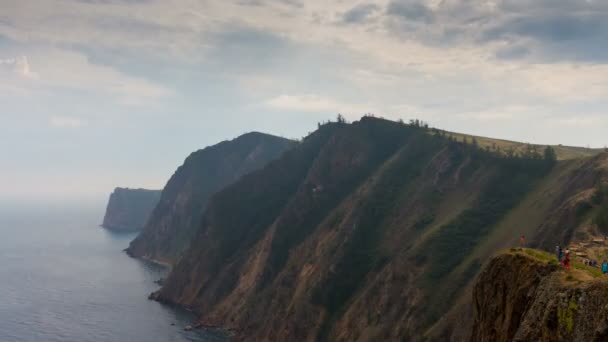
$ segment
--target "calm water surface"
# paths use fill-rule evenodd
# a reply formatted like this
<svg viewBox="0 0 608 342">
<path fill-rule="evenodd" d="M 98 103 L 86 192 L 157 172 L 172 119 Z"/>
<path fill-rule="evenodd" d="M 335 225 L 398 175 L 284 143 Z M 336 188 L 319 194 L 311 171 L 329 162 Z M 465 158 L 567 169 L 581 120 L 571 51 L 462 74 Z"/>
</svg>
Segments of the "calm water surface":
<svg viewBox="0 0 608 342">
<path fill-rule="evenodd" d="M 130 258 L 122 251 L 133 238 L 134 234 L 114 234 L 98 227 L 103 215 L 103 202 L 92 205 L 41 204 L 23 205 L 0 203 L 0 341 L 63 341 L 67 342 L 110 341 L 226 341 L 218 332 L 201 331 L 185 332 L 182 328 L 194 319 L 186 312 L 177 311 L 147 299 L 147 295 L 159 287 L 153 282 L 165 274 L 162 268 Z"/>
</svg>

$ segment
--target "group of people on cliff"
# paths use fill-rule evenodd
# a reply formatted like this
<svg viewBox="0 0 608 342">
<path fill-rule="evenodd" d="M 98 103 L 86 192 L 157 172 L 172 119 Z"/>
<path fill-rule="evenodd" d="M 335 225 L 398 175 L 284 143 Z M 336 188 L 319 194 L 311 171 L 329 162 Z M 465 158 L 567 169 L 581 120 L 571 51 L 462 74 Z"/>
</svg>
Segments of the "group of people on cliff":
<svg viewBox="0 0 608 342">
<path fill-rule="evenodd" d="M 559 263 L 565 267 L 565 269 L 569 271 L 571 267 L 571 254 L 569 248 L 563 251 L 562 247 L 558 245 L 556 248 L 556 255 Z M 598 268 L 599 266 L 598 262 L 594 260 L 588 259 L 583 259 L 583 264 L 591 267 Z M 608 261 L 604 260 L 601 265 L 602 273 L 606 276 L 608 276 Z"/>
</svg>

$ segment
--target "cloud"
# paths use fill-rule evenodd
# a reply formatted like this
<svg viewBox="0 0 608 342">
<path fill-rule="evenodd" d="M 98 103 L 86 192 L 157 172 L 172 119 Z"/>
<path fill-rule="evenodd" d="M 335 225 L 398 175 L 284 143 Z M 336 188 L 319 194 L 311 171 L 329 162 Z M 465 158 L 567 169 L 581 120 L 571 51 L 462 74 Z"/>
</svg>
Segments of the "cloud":
<svg viewBox="0 0 608 342">
<path fill-rule="evenodd" d="M 564 60 L 597 62 L 608 60 L 608 51 L 604 48 L 608 40 L 608 12 L 588 13 L 575 13 L 566 13 L 531 15 L 523 15 L 504 22 L 487 30 L 483 36 L 483 41 L 510 41 L 514 42 L 523 41 L 527 43 L 526 49 L 537 51 L 536 55 L 546 61 L 560 61 Z"/>
<path fill-rule="evenodd" d="M 19 72 L 23 77 L 34 79 L 38 78 L 38 74 L 32 71 L 29 64 L 27 56 L 22 56 L 21 58 L 17 59 L 17 61 L 16 65 Z"/>
<path fill-rule="evenodd" d="M 12 68 L 13 72 L 18 78 L 5 73 L 6 77 L 0 78 L 0 86 L 17 88 L 29 93 L 38 92 L 49 92 L 67 90 L 93 94 L 98 97 L 105 97 L 107 100 L 129 105 L 141 105 L 150 104 L 168 97 L 174 94 L 173 90 L 145 79 L 128 75 L 111 67 L 92 63 L 86 56 L 75 52 L 57 49 L 38 49 L 30 51 L 31 55 L 14 58 L 0 60 L 0 65 L 6 65 Z"/>
<path fill-rule="evenodd" d="M 434 12 L 423 2 L 419 0 L 394 0 L 389 3 L 387 10 L 387 14 L 391 16 L 401 17 L 406 20 L 410 21 L 419 22 L 432 23 L 434 20 Z"/>
<path fill-rule="evenodd" d="M 584 127 L 595 127 L 598 125 L 605 124 L 608 120 L 607 116 L 592 115 L 594 116 L 579 116 L 575 117 L 559 118 L 551 121 L 559 125 L 568 126 L 577 128 Z"/>
<path fill-rule="evenodd" d="M 185 1 L 179 7 L 168 1 L 108 1 L 41 0 L 37 6 L 13 5 L 0 15 L 0 33 L 26 44 L 50 44 L 67 49 L 74 47 L 92 47 L 79 49 L 77 65 L 90 67 L 97 86 L 87 85 L 84 79 L 68 75 L 69 80 L 61 81 L 61 75 L 53 73 L 53 86 L 96 91 L 125 103 L 143 104 L 171 96 L 176 91 L 160 82 L 142 77 L 155 67 L 175 83 L 218 82 L 229 91 L 230 82 L 240 90 L 251 75 L 264 75 L 263 90 L 255 89 L 246 102 L 260 103 L 277 94 L 292 94 L 277 103 L 311 107 L 338 103 L 342 107 L 351 107 L 352 103 L 379 104 L 384 108 L 407 103 L 420 108 L 445 108 L 454 112 L 477 112 L 489 107 L 535 103 L 558 103 L 602 100 L 606 95 L 605 40 L 604 25 L 597 19 L 606 17 L 608 2 L 575 0 L 482 0 L 365 0 L 356 2 L 315 0 L 295 2 L 277 0 Z M 46 62 L 32 58 L 28 61 L 43 81 L 48 77 Z M 97 65 L 99 51 L 117 58 Z M 158 65 L 141 65 L 157 56 Z M 192 63 L 189 68 L 182 68 L 185 59 Z M 355 105 L 359 110 L 368 106 Z"/>
<path fill-rule="evenodd" d="M 342 21 L 345 23 L 359 23 L 363 22 L 367 19 L 373 14 L 380 10 L 380 6 L 376 4 L 370 3 L 365 4 L 360 4 L 352 8 L 345 12 L 342 16 Z"/>
<path fill-rule="evenodd" d="M 494 57 L 500 59 L 555 63 L 566 61 L 587 62 L 594 63 L 608 61 L 608 51 L 605 47 L 608 41 L 608 2 L 602 1 L 568 0 L 499 0 L 487 1 L 453 0 L 432 1 L 424 0 L 391 0 L 386 9 L 385 27 L 390 33 L 403 40 L 416 41 L 422 44 L 442 48 L 449 47 L 473 47 L 492 52 Z"/>
<path fill-rule="evenodd" d="M 54 116 L 49 119 L 49 125 L 54 128 L 78 128 L 86 125 L 88 123 L 87 122 L 79 118 L 74 117 L 58 116 Z"/>
<path fill-rule="evenodd" d="M 303 3 L 299 0 L 236 0 L 236 3 L 243 6 L 257 6 L 262 7 L 269 4 L 274 3 L 282 4 L 295 7 L 302 7 Z"/>
<path fill-rule="evenodd" d="M 357 104 L 346 103 L 327 97 L 315 94 L 291 95 L 285 95 L 285 94 L 270 99 L 265 102 L 265 105 L 271 108 L 278 110 L 304 112 L 321 113 L 336 114 L 334 113 L 362 114 L 372 110 L 368 106 Z"/>
<path fill-rule="evenodd" d="M 269 68 L 276 69 L 285 59 L 285 54 L 289 53 L 290 43 L 288 40 L 275 33 L 250 27 L 242 26 L 231 26 L 222 31 L 212 35 L 211 40 L 216 48 L 211 51 L 208 56 L 212 64 L 218 62 L 233 72 L 238 71 L 246 71 Z"/>
<path fill-rule="evenodd" d="M 38 74 L 32 71 L 27 56 L 21 56 L 14 58 L 0 59 L 0 66 L 3 65 L 12 67 L 13 71 L 25 78 L 32 79 L 38 79 Z"/>
</svg>

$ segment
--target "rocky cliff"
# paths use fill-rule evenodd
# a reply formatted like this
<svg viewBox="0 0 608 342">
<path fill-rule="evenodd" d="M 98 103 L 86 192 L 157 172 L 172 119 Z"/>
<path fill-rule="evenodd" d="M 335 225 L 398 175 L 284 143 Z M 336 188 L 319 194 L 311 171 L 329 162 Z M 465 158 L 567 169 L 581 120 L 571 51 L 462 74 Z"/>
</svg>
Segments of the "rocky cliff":
<svg viewBox="0 0 608 342">
<path fill-rule="evenodd" d="M 163 190 L 160 201 L 151 214 L 151 218 L 140 235 L 128 246 L 127 253 L 132 256 L 150 259 L 169 264 L 174 263 L 189 246 L 192 238 L 200 225 L 203 214 L 210 196 L 227 185 L 236 181 L 243 175 L 260 168 L 296 144 L 287 139 L 259 133 L 248 133 L 233 140 L 220 143 L 192 153 L 172 176 Z"/>
<path fill-rule="evenodd" d="M 214 195 L 210 200 L 192 244 L 172 271 L 161 290 L 152 296 L 160 301 L 187 307 L 199 313 L 202 323 L 227 327 L 237 332 L 236 339 L 257 340 L 442 340 L 456 335 L 454 320 L 448 319 L 462 308 L 472 311 L 469 301 L 473 279 L 487 259 L 499 250 L 515 244 L 522 233 L 537 244 L 575 238 L 579 232 L 598 230 L 591 222 L 600 204 L 592 204 L 588 212 L 547 225 L 542 224 L 563 210 L 577 207 L 587 194 L 595 193 L 605 174 L 607 155 L 555 163 L 536 156 L 508 156 L 457 141 L 447 136 L 418 127 L 367 117 L 353 124 L 335 123 L 323 125 L 296 147 L 265 167 L 248 175 Z M 572 230 L 568 235 L 554 234 L 561 229 Z"/>
<path fill-rule="evenodd" d="M 553 261 L 528 255 L 524 252 L 510 252 L 492 259 L 480 274 L 473 291 L 474 313 L 474 322 L 470 341 L 582 341 L 608 341 L 608 281 L 599 275 L 593 276 L 594 272 L 576 268 L 567 273 Z"/>
<path fill-rule="evenodd" d="M 107 206 L 106 212 L 103 220 L 102 227 L 113 230 L 120 231 L 134 231 L 141 230 L 147 221 L 153 209 L 158 203 L 160 196 L 160 191 L 154 190 L 120 188 L 116 188 L 110 196 Z"/>
</svg>

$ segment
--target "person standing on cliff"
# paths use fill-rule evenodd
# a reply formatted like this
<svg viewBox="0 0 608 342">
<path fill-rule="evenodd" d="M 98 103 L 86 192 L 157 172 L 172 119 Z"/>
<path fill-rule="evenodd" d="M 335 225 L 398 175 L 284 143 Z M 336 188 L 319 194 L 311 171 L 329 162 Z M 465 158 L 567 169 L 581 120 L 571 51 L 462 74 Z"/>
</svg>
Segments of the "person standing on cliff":
<svg viewBox="0 0 608 342">
<path fill-rule="evenodd" d="M 604 260 L 602 264 L 602 272 L 605 277 L 608 273 L 608 261 Z"/>
<path fill-rule="evenodd" d="M 523 249 L 525 242 L 525 235 L 522 234 L 520 237 L 520 248 Z"/>
<path fill-rule="evenodd" d="M 570 271 L 570 253 L 569 249 L 566 249 L 564 263 L 566 270 Z"/>
</svg>

